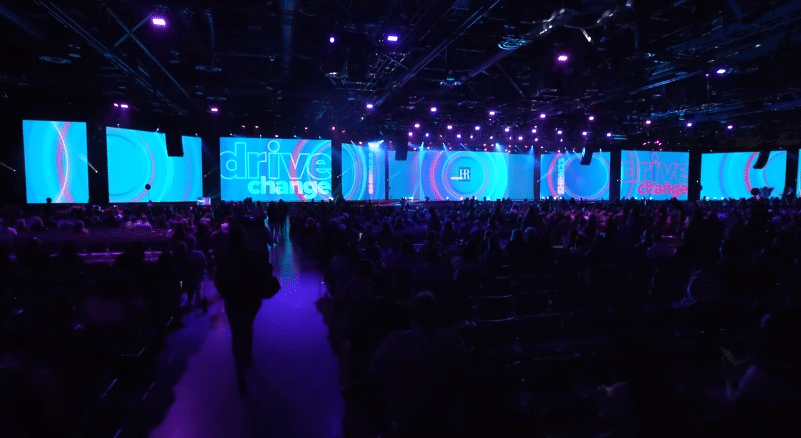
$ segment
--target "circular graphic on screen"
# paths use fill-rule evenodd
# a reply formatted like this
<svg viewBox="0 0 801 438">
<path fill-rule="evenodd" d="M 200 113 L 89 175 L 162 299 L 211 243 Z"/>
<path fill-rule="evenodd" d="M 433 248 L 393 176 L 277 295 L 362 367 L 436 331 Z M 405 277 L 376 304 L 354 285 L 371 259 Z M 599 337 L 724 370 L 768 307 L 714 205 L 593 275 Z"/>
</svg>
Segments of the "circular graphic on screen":
<svg viewBox="0 0 801 438">
<path fill-rule="evenodd" d="M 366 148 L 358 148 L 352 145 L 347 145 L 343 144 L 342 151 L 342 163 L 353 163 L 350 169 L 351 175 L 347 175 L 343 172 L 342 183 L 343 188 L 349 185 L 350 189 L 346 192 L 343 191 L 343 197 L 347 200 L 352 200 L 361 199 L 366 192 L 367 176 L 362 174 L 367 165 Z M 346 180 L 351 183 L 346 185 Z M 357 193 L 362 195 L 357 197 Z"/>
<path fill-rule="evenodd" d="M 552 158 L 547 171 L 547 183 L 550 196 L 555 197 L 571 198 L 593 200 L 606 198 L 609 190 L 610 166 L 606 154 L 594 154 L 593 158 L 589 165 L 580 165 L 581 154 L 557 154 Z M 559 159 L 564 159 L 563 169 L 564 185 L 564 194 L 559 194 L 557 189 L 559 184 Z"/>
<path fill-rule="evenodd" d="M 421 161 L 422 168 L 420 174 L 421 182 L 420 186 L 430 198 L 438 200 L 487 197 L 492 199 L 503 196 L 508 182 L 508 171 L 506 162 L 501 154 L 489 153 L 461 152 L 447 153 L 443 151 L 438 151 L 426 154 Z"/>
</svg>

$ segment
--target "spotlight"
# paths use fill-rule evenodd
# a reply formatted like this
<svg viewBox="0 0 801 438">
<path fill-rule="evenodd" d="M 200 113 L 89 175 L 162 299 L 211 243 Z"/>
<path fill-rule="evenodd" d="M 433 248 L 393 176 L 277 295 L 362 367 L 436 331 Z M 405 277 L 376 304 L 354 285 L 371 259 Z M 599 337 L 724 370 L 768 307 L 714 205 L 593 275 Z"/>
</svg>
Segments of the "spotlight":
<svg viewBox="0 0 801 438">
<path fill-rule="evenodd" d="M 119 104 L 118 103 L 114 103 L 115 108 L 116 107 L 119 107 Z"/>
<path fill-rule="evenodd" d="M 510 130 L 509 126 L 508 128 L 507 126 L 504 130 L 504 132 L 508 133 Z"/>
<path fill-rule="evenodd" d="M 566 55 L 559 55 L 557 59 L 560 62 L 566 62 L 568 60 L 568 56 Z"/>
<path fill-rule="evenodd" d="M 532 129 L 531 132 L 532 134 L 536 134 L 537 133 L 537 129 Z"/>
<path fill-rule="evenodd" d="M 545 113 L 541 113 L 540 116 L 541 119 L 545 119 L 546 118 L 546 114 Z"/>
<path fill-rule="evenodd" d="M 414 126 L 414 128 L 418 129 L 420 128 L 420 124 L 419 123 L 415 123 Z"/>
<path fill-rule="evenodd" d="M 431 134 L 427 133 L 426 132 L 425 137 L 429 138 L 427 137 L 430 137 L 430 135 Z"/>
<path fill-rule="evenodd" d="M 606 136 L 608 137 L 612 137 L 612 133 L 607 133 Z"/>
<path fill-rule="evenodd" d="M 588 119 L 590 121 L 594 121 L 595 117 L 594 119 L 594 116 L 589 116 Z"/>
<path fill-rule="evenodd" d="M 304 130 L 308 130 L 308 127 L 304 127 Z"/>
<path fill-rule="evenodd" d="M 454 129 L 453 128 L 453 126 L 451 125 L 447 125 L 447 129 L 450 130 Z"/>
<path fill-rule="evenodd" d="M 693 126 L 693 123 L 692 122 L 688 122 L 686 125 L 688 128 Z"/>
<path fill-rule="evenodd" d="M 519 141 L 522 141 L 523 139 L 522 135 L 521 137 L 520 135 L 518 138 Z"/>
<path fill-rule="evenodd" d="M 408 134 L 408 136 L 411 136 L 409 137 L 413 136 L 413 132 L 410 131 Z"/>
<path fill-rule="evenodd" d="M 392 42 L 397 42 L 399 39 L 400 38 L 396 35 L 388 35 L 387 37 L 387 41 Z"/>
<path fill-rule="evenodd" d="M 374 107 L 375 106 L 371 103 L 367 103 L 369 104 L 366 104 L 366 108 L 369 109 L 373 109 Z"/>
<path fill-rule="evenodd" d="M 734 128 L 733 125 L 728 125 L 727 128 L 728 130 L 732 130 Z"/>
<path fill-rule="evenodd" d="M 329 39 L 329 43 L 334 44 L 336 40 L 334 36 L 331 36 Z"/>
<path fill-rule="evenodd" d="M 457 134 L 457 138 L 460 139 L 461 139 L 462 135 L 461 137 L 461 134 Z"/>
<path fill-rule="evenodd" d="M 430 110 L 433 114 L 433 112 L 437 112 L 437 107 L 431 107 Z"/>
<path fill-rule="evenodd" d="M 589 134 L 585 131 L 583 131 L 582 134 L 582 136 L 586 136 Z"/>
<path fill-rule="evenodd" d="M 254 126 L 255 129 L 259 129 L 259 126 Z"/>
<path fill-rule="evenodd" d="M 558 135 L 562 135 L 563 131 L 562 130 L 558 130 L 557 133 Z"/>
<path fill-rule="evenodd" d="M 245 129 L 246 127 L 246 125 L 242 125 L 242 128 Z"/>
<path fill-rule="evenodd" d="M 496 115 L 496 111 L 489 111 L 489 116 L 494 116 Z"/>
<path fill-rule="evenodd" d="M 166 22 L 165 18 L 161 17 L 153 17 L 151 21 L 154 26 L 159 27 L 166 27 Z"/>
<path fill-rule="evenodd" d="M 716 71 L 716 73 L 719 75 L 723 75 L 727 73 L 727 70 L 725 68 L 721 68 Z"/>
<path fill-rule="evenodd" d="M 215 107 L 211 107 L 210 110 L 210 111 L 215 113 L 220 111 L 219 110 L 219 109 Z"/>
<path fill-rule="evenodd" d="M 335 126 L 334 126 L 333 125 L 331 129 L 332 131 L 337 129 L 336 128 Z"/>
<path fill-rule="evenodd" d="M 120 108 L 124 109 L 128 109 L 129 107 L 129 105 L 127 104 L 120 104 Z"/>
<path fill-rule="evenodd" d="M 481 127 L 477 125 L 474 129 L 476 130 L 474 131 L 480 131 Z"/>
<path fill-rule="evenodd" d="M 653 122 L 649 119 L 645 121 L 646 126 L 647 125 L 649 125 Z"/>
</svg>

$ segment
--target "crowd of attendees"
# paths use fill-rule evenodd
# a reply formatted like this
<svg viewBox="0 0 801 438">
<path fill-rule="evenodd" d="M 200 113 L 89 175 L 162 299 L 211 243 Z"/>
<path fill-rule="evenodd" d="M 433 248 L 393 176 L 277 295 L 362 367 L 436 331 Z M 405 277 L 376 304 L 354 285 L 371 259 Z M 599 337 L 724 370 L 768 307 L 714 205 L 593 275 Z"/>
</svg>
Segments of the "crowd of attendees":
<svg viewBox="0 0 801 438">
<path fill-rule="evenodd" d="M 103 393 L 104 376 L 120 372 L 119 358 L 135 356 L 145 348 L 155 352 L 177 315 L 202 303 L 199 292 L 204 279 L 231 250 L 227 236 L 233 226 L 251 257 L 267 256 L 277 229 L 289 220 L 292 243 L 319 262 L 330 294 L 317 303 L 330 330 L 331 348 L 340 360 L 342 390 L 348 406 L 344 424 L 346 436 L 574 436 L 590 436 L 610 430 L 613 436 L 667 436 L 699 430 L 722 433 L 734 430 L 779 437 L 793 433 L 792 417 L 800 401 L 794 335 L 797 331 L 801 204 L 795 199 L 754 199 L 719 202 L 677 202 L 477 201 L 392 205 L 335 202 L 294 204 L 224 203 L 209 206 L 73 207 L 61 212 L 48 208 L 31 216 L 6 208 L 0 228 L 0 303 L 4 323 L 0 351 L 3 388 L 19 398 L 4 397 L 1 430 L 46 428 L 76 422 L 85 405 L 70 402 Z M 82 254 L 84 243 L 112 231 L 142 237 L 108 262 L 88 263 Z M 146 242 L 157 239 L 168 242 L 151 264 Z M 63 243 L 57 255 L 44 250 L 52 240 Z"/>
</svg>

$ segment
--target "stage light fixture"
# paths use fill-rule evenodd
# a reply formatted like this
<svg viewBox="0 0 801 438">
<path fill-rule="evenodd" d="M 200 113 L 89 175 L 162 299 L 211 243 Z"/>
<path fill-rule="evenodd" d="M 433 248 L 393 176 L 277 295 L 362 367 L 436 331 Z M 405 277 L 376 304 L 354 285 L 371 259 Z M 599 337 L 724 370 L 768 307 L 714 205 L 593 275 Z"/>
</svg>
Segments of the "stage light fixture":
<svg viewBox="0 0 801 438">
<path fill-rule="evenodd" d="M 259 129 L 259 126 L 254 126 L 255 129 Z"/>
<path fill-rule="evenodd" d="M 431 106 L 430 111 L 433 113 L 437 112 L 437 107 L 432 107 Z"/>
<path fill-rule="evenodd" d="M 162 17 L 153 17 L 151 21 L 154 26 L 159 27 L 166 27 L 166 19 Z"/>
<path fill-rule="evenodd" d="M 693 126 L 693 123 L 692 122 L 688 122 L 686 125 L 688 128 Z"/>
<path fill-rule="evenodd" d="M 408 132 L 408 136 L 411 136 L 409 137 L 413 136 L 413 132 L 409 131 L 411 132 Z"/>
<path fill-rule="evenodd" d="M 496 111 L 489 111 L 489 116 L 494 116 L 496 115 Z"/>
<path fill-rule="evenodd" d="M 566 55 L 559 55 L 557 59 L 560 62 L 566 62 L 568 60 L 568 56 Z"/>
<path fill-rule="evenodd" d="M 334 126 L 333 125 L 331 129 L 332 131 L 336 130 L 336 127 Z"/>
<path fill-rule="evenodd" d="M 537 133 L 537 129 L 532 129 L 531 132 L 532 134 L 536 134 Z"/>
<path fill-rule="evenodd" d="M 480 131 L 481 127 L 477 125 L 474 129 L 476 130 L 474 131 Z"/>
<path fill-rule="evenodd" d="M 732 130 L 734 128 L 733 125 L 728 125 L 727 128 L 728 130 Z"/>
<path fill-rule="evenodd" d="M 397 42 L 399 39 L 400 38 L 396 35 L 388 35 L 387 37 L 387 41 L 392 42 Z"/>
<path fill-rule="evenodd" d="M 585 131 L 583 131 L 582 134 L 582 136 L 586 136 L 589 134 Z"/>
<path fill-rule="evenodd" d="M 594 121 L 595 117 L 594 119 L 594 116 L 589 116 L 588 119 L 590 121 Z"/>
<path fill-rule="evenodd" d="M 461 139 L 461 134 L 457 134 L 457 138 L 460 139 Z"/>
<path fill-rule="evenodd" d="M 508 133 L 510 130 L 509 126 L 508 128 L 507 126 L 504 130 L 504 132 Z"/>
<path fill-rule="evenodd" d="M 447 129 L 450 130 L 454 129 L 453 128 L 453 126 L 451 125 L 447 125 Z"/>
<path fill-rule="evenodd" d="M 242 129 L 246 129 L 246 125 L 242 125 Z"/>
<path fill-rule="evenodd" d="M 716 73 L 719 75 L 723 75 L 727 73 L 727 70 L 725 68 L 721 68 L 716 71 Z"/>
<path fill-rule="evenodd" d="M 418 129 L 420 128 L 420 124 L 419 123 L 415 123 L 414 126 L 414 128 Z"/>
<path fill-rule="evenodd" d="M 117 103 L 112 104 L 116 107 L 119 107 L 119 104 Z"/>
<path fill-rule="evenodd" d="M 612 133 L 607 133 L 606 136 L 608 137 L 612 137 Z"/>
<path fill-rule="evenodd" d="M 329 43 L 334 44 L 336 40 L 334 36 L 331 36 L 329 39 Z"/>
<path fill-rule="evenodd" d="M 645 121 L 646 126 L 647 125 L 649 125 L 653 122 L 650 120 L 651 119 Z"/>
<path fill-rule="evenodd" d="M 371 103 L 367 103 L 369 104 L 366 104 L 366 108 L 369 109 L 373 109 L 374 107 L 375 106 Z"/>
<path fill-rule="evenodd" d="M 127 104 L 120 104 L 120 108 L 124 109 L 128 109 L 129 107 L 129 105 Z"/>
<path fill-rule="evenodd" d="M 546 114 L 545 113 L 541 113 L 540 116 L 541 119 L 545 119 L 546 118 Z"/>
<path fill-rule="evenodd" d="M 210 111 L 215 113 L 220 111 L 219 110 L 217 107 L 212 107 L 211 106 Z"/>
<path fill-rule="evenodd" d="M 523 139 L 522 135 L 521 137 L 520 135 L 518 138 L 519 141 L 522 141 Z"/>
<path fill-rule="evenodd" d="M 562 135 L 563 133 L 563 131 L 562 130 L 558 130 L 557 133 L 558 135 Z"/>
<path fill-rule="evenodd" d="M 430 135 L 431 134 L 427 133 L 425 135 L 426 138 L 430 137 Z"/>
</svg>

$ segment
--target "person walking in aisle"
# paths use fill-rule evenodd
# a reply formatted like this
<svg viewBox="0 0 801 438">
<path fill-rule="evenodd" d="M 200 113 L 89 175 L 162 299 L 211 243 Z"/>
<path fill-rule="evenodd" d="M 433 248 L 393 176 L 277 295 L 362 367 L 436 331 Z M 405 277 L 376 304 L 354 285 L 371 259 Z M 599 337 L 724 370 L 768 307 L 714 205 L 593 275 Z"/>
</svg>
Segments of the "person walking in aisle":
<svg viewBox="0 0 801 438">
<path fill-rule="evenodd" d="M 281 287 L 279 281 L 272 274 L 272 265 L 261 253 L 247 250 L 246 232 L 243 227 L 233 225 L 229 228 L 227 254 L 220 262 L 215 280 L 215 285 L 225 303 L 225 311 L 228 318 L 231 331 L 234 360 L 240 392 L 246 393 L 245 375 L 252 365 L 253 325 L 261 305 L 261 301 L 277 294 Z"/>
</svg>

